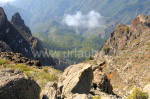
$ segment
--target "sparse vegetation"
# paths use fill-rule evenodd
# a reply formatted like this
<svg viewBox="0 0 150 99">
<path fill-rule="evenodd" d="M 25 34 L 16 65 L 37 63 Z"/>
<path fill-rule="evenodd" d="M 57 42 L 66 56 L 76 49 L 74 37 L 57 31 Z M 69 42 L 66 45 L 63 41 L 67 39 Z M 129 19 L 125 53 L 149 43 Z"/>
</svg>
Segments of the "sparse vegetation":
<svg viewBox="0 0 150 99">
<path fill-rule="evenodd" d="M 47 83 L 48 82 L 52 82 L 50 81 L 58 82 L 58 78 L 57 74 L 61 74 L 62 72 L 59 70 L 55 70 L 54 68 L 50 67 L 43 67 L 43 69 L 38 69 L 37 67 L 33 67 L 27 66 L 24 64 L 9 64 L 8 61 L 4 60 L 0 60 L 0 69 L 6 69 L 10 68 L 11 69 L 16 69 L 14 70 L 18 69 L 22 71 L 27 75 L 30 77 L 31 77 L 38 82 L 42 89 Z M 53 71 L 53 73 L 52 73 L 48 71 Z M 4 65 L 1 65 L 2 64 Z"/>
<path fill-rule="evenodd" d="M 6 60 L 0 60 L 0 65 L 7 64 L 9 62 Z"/>
<path fill-rule="evenodd" d="M 148 94 L 143 92 L 138 88 L 135 88 L 130 96 L 129 95 L 127 99 L 148 99 Z"/>
</svg>

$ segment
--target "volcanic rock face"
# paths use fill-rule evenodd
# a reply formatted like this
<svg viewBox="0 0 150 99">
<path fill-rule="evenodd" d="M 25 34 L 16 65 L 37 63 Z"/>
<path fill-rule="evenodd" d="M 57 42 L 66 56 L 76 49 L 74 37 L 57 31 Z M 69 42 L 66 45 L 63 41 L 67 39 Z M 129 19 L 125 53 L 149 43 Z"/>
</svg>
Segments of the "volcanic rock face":
<svg viewBox="0 0 150 99">
<path fill-rule="evenodd" d="M 12 15 L 11 23 L 17 27 L 21 30 L 22 30 L 29 34 L 30 36 L 31 34 L 31 32 L 29 28 L 25 25 L 24 21 L 21 17 L 19 13 L 15 13 L 13 17 Z"/>
<path fill-rule="evenodd" d="M 0 12 L 0 27 L 1 27 L 6 23 L 7 19 L 6 15 L 1 7 Z"/>
<path fill-rule="evenodd" d="M 150 16 L 140 15 L 138 17 L 134 19 L 131 25 L 121 25 L 123 24 L 118 25 L 114 31 L 111 35 L 110 39 L 109 39 L 101 50 L 96 54 L 95 59 L 97 62 L 102 59 L 107 63 L 101 67 L 103 67 L 104 74 L 108 75 L 108 76 L 113 87 L 114 86 L 115 86 L 114 89 L 113 89 L 116 94 L 121 96 L 126 95 L 124 94 L 128 92 L 134 87 L 132 86 L 136 86 L 142 88 L 144 87 L 144 85 L 150 82 L 150 74 L 149 70 L 150 60 L 149 62 L 150 54 Z"/>
<path fill-rule="evenodd" d="M 3 8 L 0 8 L 0 47 L 1 51 L 11 51 L 15 53 L 20 53 L 24 56 L 31 59 L 41 60 L 39 61 L 43 64 L 41 65 L 53 65 L 55 64 L 53 60 L 46 51 L 43 47 L 41 43 L 38 39 L 33 37 L 30 30 L 27 26 L 25 26 L 24 22 L 19 14 L 20 13 L 15 13 L 15 14 L 12 18 L 11 23 L 8 21 L 4 11 Z M 35 52 L 37 53 L 34 53 Z M 37 55 L 34 55 L 35 54 Z"/>
<path fill-rule="evenodd" d="M 36 82 L 28 77 L 20 71 L 18 70 L 3 70 L 1 71 L 0 72 L 0 79 L 1 77 L 0 82 L 0 99 L 40 99 L 39 95 L 40 93 L 40 88 L 36 83 Z"/>
</svg>

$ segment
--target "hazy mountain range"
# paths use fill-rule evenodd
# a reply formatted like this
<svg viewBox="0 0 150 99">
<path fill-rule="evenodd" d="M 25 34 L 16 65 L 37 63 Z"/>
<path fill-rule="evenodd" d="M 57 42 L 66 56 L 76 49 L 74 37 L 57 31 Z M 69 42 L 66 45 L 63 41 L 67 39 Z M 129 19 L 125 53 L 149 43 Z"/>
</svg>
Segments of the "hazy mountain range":
<svg viewBox="0 0 150 99">
<path fill-rule="evenodd" d="M 87 13 L 93 10 L 97 11 L 98 12 L 103 16 L 108 18 L 109 19 L 108 23 L 112 22 L 112 18 L 114 22 L 115 21 L 120 21 L 124 23 L 129 23 L 133 18 L 142 13 L 149 15 L 150 13 L 150 6 L 149 8 L 150 1 L 148 0 L 120 0 L 96 0 L 56 0 L 20 0 L 22 1 L 18 0 L 15 1 L 11 3 L 9 3 L 17 8 L 11 8 L 11 10 L 16 10 L 20 12 L 22 12 L 21 9 L 23 9 L 25 14 L 22 13 L 23 17 L 25 17 L 27 21 L 31 28 L 32 27 L 40 22 L 46 22 L 49 20 L 55 19 L 59 21 L 61 21 L 65 14 L 74 14 L 78 11 L 82 11 L 83 13 Z M 8 5 L 4 7 L 6 10 L 10 10 L 10 6 L 11 7 L 13 6 Z M 27 16 L 29 17 L 26 17 Z"/>
<path fill-rule="evenodd" d="M 128 24 L 137 16 L 142 13 L 148 15 L 150 15 L 150 1 L 148 0 L 93 0 L 15 0 L 15 1 L 3 4 L 3 7 L 8 17 L 8 19 L 11 19 L 12 14 L 16 12 L 19 12 L 27 25 L 30 27 L 34 35 L 35 36 L 39 38 L 49 50 L 65 51 L 67 50 L 71 51 L 75 48 L 77 48 L 77 50 L 84 50 L 88 51 L 92 49 L 98 50 L 105 41 L 105 39 L 109 38 L 110 32 L 111 34 L 118 23 Z M 76 59 L 76 58 L 72 60 L 79 60 L 79 63 L 82 59 Z M 90 28 L 89 26 L 94 26 L 94 28 Z M 65 24 L 64 22 L 65 19 Z M 70 57 L 69 60 L 70 62 Z"/>
</svg>

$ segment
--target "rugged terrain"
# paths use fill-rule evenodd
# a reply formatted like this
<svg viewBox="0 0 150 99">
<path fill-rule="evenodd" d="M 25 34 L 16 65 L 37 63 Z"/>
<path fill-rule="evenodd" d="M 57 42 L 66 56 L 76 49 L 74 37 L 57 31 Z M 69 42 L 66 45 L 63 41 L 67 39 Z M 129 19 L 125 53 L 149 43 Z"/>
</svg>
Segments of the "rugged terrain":
<svg viewBox="0 0 150 99">
<path fill-rule="evenodd" d="M 150 96 L 150 80 L 149 74 L 150 70 L 149 66 L 150 42 L 150 16 L 140 15 L 132 21 L 131 25 L 127 25 L 119 24 L 116 28 L 111 35 L 109 39 L 95 56 L 95 57 L 88 60 L 82 63 L 69 66 L 63 73 L 50 67 L 45 67 L 39 66 L 39 62 L 28 59 L 18 54 L 10 52 L 2 52 L 0 62 L 0 98 L 4 99 L 7 98 L 27 99 L 25 98 L 38 99 L 85 99 L 148 99 Z M 23 21 L 15 21 L 16 16 L 20 18 L 18 13 L 15 14 L 12 19 L 12 23 L 8 22 L 3 10 L 0 10 L 0 28 L 1 34 L 0 38 L 2 51 L 9 51 L 18 52 L 15 48 L 10 46 L 10 41 L 5 37 L 11 38 L 10 40 L 13 41 L 13 40 L 8 34 L 13 33 L 16 37 L 15 33 L 19 35 L 24 35 L 28 32 L 28 35 L 32 35 L 29 29 L 24 25 L 19 23 Z M 21 51 L 24 46 L 23 45 L 19 47 L 19 43 L 18 42 L 20 39 L 15 39 L 15 47 Z M 26 48 L 31 43 L 24 43 Z M 22 36 L 23 42 L 28 42 Z M 14 32 L 12 31 L 22 31 L 24 32 Z M 20 86 L 21 83 L 24 86 Z M 33 64 L 30 66 L 28 65 Z M 28 57 L 28 55 L 25 56 Z"/>
<path fill-rule="evenodd" d="M 29 28 L 25 25 L 24 21 L 21 17 L 19 13 L 15 13 L 12 17 L 11 21 L 10 23 L 7 19 L 7 17 L 3 9 L 4 8 L 0 8 L 0 49 L 2 52 L 7 51 L 11 52 L 20 53 L 24 56 L 28 58 L 33 59 L 39 60 L 42 64 L 43 65 L 53 65 L 55 64 L 52 58 L 51 58 L 48 53 L 46 58 L 40 53 L 42 53 L 46 54 L 46 50 L 43 47 L 41 43 L 37 38 L 33 37 Z M 39 57 L 34 55 L 36 52 L 42 56 Z"/>
<path fill-rule="evenodd" d="M 131 25 L 125 25 L 121 24 L 117 26 L 113 33 L 112 33 L 110 38 L 100 51 L 96 54 L 95 59 L 98 63 L 101 60 L 105 61 L 105 65 L 101 66 L 103 67 L 103 71 L 107 74 L 110 79 L 111 85 L 112 83 L 113 89 L 114 91 L 117 95 L 122 96 L 134 87 L 137 86 L 135 87 L 143 88 L 145 85 L 150 83 L 149 71 L 150 69 L 149 68 L 150 62 L 149 64 L 150 44 L 150 16 L 140 15 L 138 17 L 133 20 Z"/>
</svg>

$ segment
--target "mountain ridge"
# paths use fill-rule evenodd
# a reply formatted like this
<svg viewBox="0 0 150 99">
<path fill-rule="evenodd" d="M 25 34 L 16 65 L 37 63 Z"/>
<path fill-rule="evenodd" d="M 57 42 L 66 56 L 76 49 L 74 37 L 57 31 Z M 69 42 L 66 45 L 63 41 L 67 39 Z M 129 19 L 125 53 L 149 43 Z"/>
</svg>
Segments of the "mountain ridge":
<svg viewBox="0 0 150 99">
<path fill-rule="evenodd" d="M 117 94 L 117 95 L 122 96 L 126 94 L 128 92 L 134 87 L 138 87 L 142 89 L 145 86 L 143 85 L 149 84 L 149 75 L 148 77 L 149 71 L 149 64 L 148 60 L 149 56 L 150 29 L 150 16 L 146 16 L 142 14 L 137 17 L 132 21 L 131 25 L 127 25 L 119 24 L 111 35 L 111 36 L 100 51 L 95 55 L 95 59 L 98 63 L 101 61 L 105 61 L 106 64 L 102 66 L 104 72 L 110 77 L 110 81 L 113 87 L 114 85 L 115 87 L 113 91 Z"/>
<path fill-rule="evenodd" d="M 30 58 L 31 59 L 36 59 L 41 61 L 42 65 L 54 65 L 54 63 L 53 59 L 49 56 L 49 58 L 41 56 L 40 58 L 34 57 L 33 52 L 34 51 L 44 51 L 45 53 L 45 49 L 42 46 L 40 41 L 32 36 L 31 32 L 27 26 L 25 26 L 24 22 L 19 14 L 20 13 L 15 13 L 15 14 L 12 18 L 12 22 L 9 22 L 7 19 L 7 17 L 3 9 L 4 8 L 0 8 L 0 37 L 0 41 L 2 42 L 0 46 L 1 46 L 1 51 L 11 51 L 16 53 L 20 53 L 26 57 Z M 17 22 L 22 22 L 19 24 L 17 24 Z M 17 17 L 18 16 L 20 17 Z"/>
</svg>

